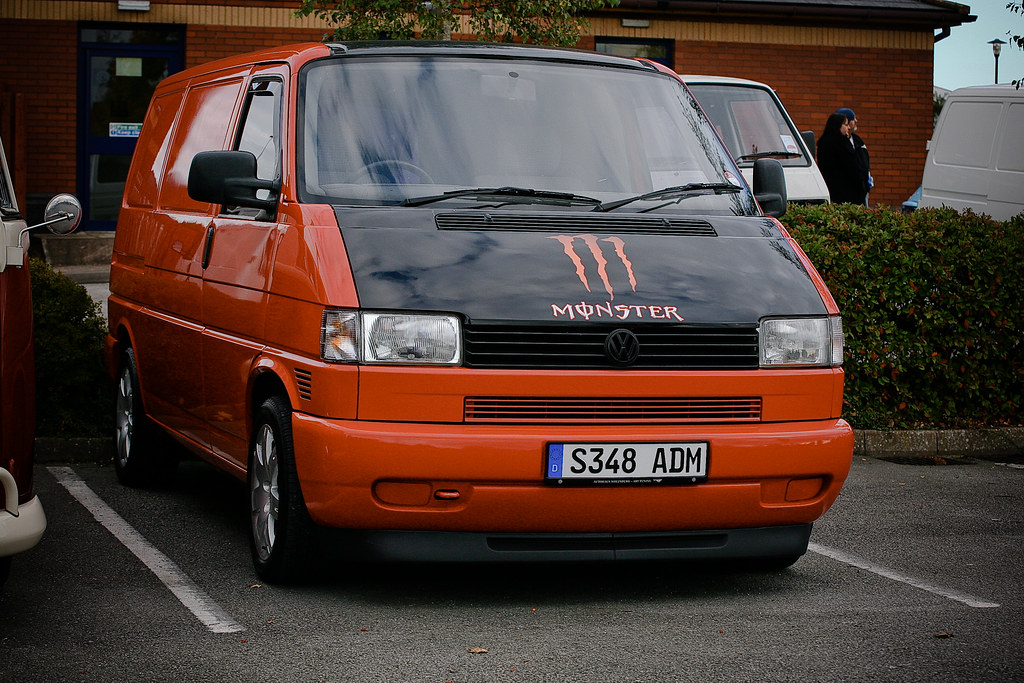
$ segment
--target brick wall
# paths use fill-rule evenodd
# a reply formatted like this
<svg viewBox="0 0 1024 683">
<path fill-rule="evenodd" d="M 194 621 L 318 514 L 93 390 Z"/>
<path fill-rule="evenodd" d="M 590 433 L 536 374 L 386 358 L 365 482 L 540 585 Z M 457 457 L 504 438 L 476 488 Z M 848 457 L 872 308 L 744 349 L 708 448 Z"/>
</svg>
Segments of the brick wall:
<svg viewBox="0 0 1024 683">
<path fill-rule="evenodd" d="M 800 130 L 822 131 L 827 115 L 842 105 L 857 110 L 861 134 L 870 149 L 876 186 L 871 202 L 898 205 L 918 187 L 931 131 L 932 52 L 928 49 L 877 48 L 676 39 L 675 64 L 677 71 L 743 77 L 763 81 L 775 87 Z M 12 20 L 0 45 L 0 86 L 7 92 L 25 92 L 26 125 L 21 138 L 28 151 L 28 193 L 48 194 L 75 189 L 77 90 L 77 23 L 72 21 Z M 321 39 L 322 28 L 277 28 L 240 25 L 188 24 L 186 36 L 186 66 L 265 47 Z M 593 37 L 585 37 L 579 46 L 593 49 Z"/>
<path fill-rule="evenodd" d="M 23 130 L 16 131 L 14 145 L 24 147 L 27 167 L 26 185 L 28 193 L 52 194 L 75 191 L 76 165 L 77 30 L 75 22 L 27 21 L 9 22 L 0 41 L 0 84 L 7 93 L 22 93 L 24 117 Z"/>
<path fill-rule="evenodd" d="M 680 73 L 695 73 L 746 78 L 765 82 L 775 88 L 799 130 L 813 130 L 817 138 L 823 131 L 827 116 L 840 107 L 851 107 L 857 114 L 860 135 L 868 146 L 875 186 L 870 203 L 898 206 L 919 186 L 926 156 L 925 144 L 932 134 L 932 52 L 923 50 L 750 44 L 676 41 L 675 68 Z"/>
<path fill-rule="evenodd" d="M 191 67 L 221 58 L 266 48 L 305 42 L 319 42 L 324 34 L 324 30 L 293 28 L 257 28 L 241 26 L 223 26 L 189 25 L 186 34 L 186 67 Z"/>
<path fill-rule="evenodd" d="M 4 38 L 0 43 L 0 91 L 11 94 L 20 93 L 23 104 L 23 129 L 14 133 L 15 138 L 5 142 L 11 149 L 20 146 L 25 150 L 27 170 L 24 181 L 28 194 L 48 197 L 61 192 L 76 192 L 78 94 L 78 23 L 70 21 L 16 20 L 5 26 Z M 282 44 L 320 40 L 323 30 L 259 28 L 229 26 L 189 26 L 186 35 L 186 66 L 192 66 L 218 58 Z"/>
</svg>

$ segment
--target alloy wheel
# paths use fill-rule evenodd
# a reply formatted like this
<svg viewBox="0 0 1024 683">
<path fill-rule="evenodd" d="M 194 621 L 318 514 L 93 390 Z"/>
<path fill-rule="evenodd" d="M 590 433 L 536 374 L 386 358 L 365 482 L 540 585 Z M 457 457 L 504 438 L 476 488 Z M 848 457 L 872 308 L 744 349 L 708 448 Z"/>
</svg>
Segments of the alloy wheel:
<svg viewBox="0 0 1024 683">
<path fill-rule="evenodd" d="M 116 404 L 116 435 L 117 457 L 120 465 L 124 467 L 127 463 L 131 454 L 132 439 L 134 430 L 134 393 L 131 372 L 129 368 L 125 367 L 122 372 L 118 385 Z"/>
<path fill-rule="evenodd" d="M 268 560 L 273 552 L 276 536 L 276 528 L 280 511 L 278 454 L 274 432 L 270 425 L 263 424 L 259 430 L 254 448 L 250 474 L 251 518 L 253 539 L 260 559 L 264 561 Z"/>
</svg>

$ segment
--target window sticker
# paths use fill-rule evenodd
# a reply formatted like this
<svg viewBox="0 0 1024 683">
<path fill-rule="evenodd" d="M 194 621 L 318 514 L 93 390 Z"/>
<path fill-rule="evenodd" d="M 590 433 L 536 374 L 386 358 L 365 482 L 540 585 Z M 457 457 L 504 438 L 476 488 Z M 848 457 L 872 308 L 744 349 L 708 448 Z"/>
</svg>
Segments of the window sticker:
<svg viewBox="0 0 1024 683">
<path fill-rule="evenodd" d="M 142 72 L 143 60 L 139 57 L 117 57 L 115 69 L 117 77 L 140 77 L 144 74 Z"/>
<path fill-rule="evenodd" d="M 143 124 L 141 123 L 128 123 L 110 122 L 108 136 L 114 138 L 138 138 Z"/>
</svg>

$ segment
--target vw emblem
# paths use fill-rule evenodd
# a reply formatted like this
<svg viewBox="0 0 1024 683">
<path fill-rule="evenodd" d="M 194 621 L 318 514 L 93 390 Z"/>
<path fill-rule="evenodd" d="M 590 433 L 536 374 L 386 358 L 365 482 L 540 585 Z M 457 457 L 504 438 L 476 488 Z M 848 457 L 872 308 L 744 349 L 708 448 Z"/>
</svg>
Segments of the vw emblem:
<svg viewBox="0 0 1024 683">
<path fill-rule="evenodd" d="M 640 350 L 639 341 L 633 332 L 625 329 L 617 329 L 609 334 L 604 343 L 605 354 L 612 363 L 621 366 L 629 366 L 637 360 Z"/>
</svg>

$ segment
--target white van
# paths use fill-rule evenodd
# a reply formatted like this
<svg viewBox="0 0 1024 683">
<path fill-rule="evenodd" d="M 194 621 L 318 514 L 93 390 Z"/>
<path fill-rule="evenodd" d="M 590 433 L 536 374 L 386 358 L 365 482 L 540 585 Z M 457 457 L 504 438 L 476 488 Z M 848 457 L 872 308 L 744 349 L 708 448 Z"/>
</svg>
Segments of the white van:
<svg viewBox="0 0 1024 683">
<path fill-rule="evenodd" d="M 985 213 L 997 220 L 1007 220 L 1024 210 L 1024 91 L 1008 85 L 966 87 L 954 91 L 948 96 L 931 140 L 922 180 L 922 193 L 918 208 L 947 206 L 959 210 L 970 208 L 977 213 Z"/>
<path fill-rule="evenodd" d="M 783 165 L 789 202 L 806 204 L 829 203 L 829 191 L 814 158 L 814 131 L 800 133 L 772 88 L 763 83 L 742 79 L 716 76 L 684 75 L 683 79 L 718 130 L 748 183 L 752 182 L 754 162 L 760 158 L 778 158 Z"/>
</svg>

